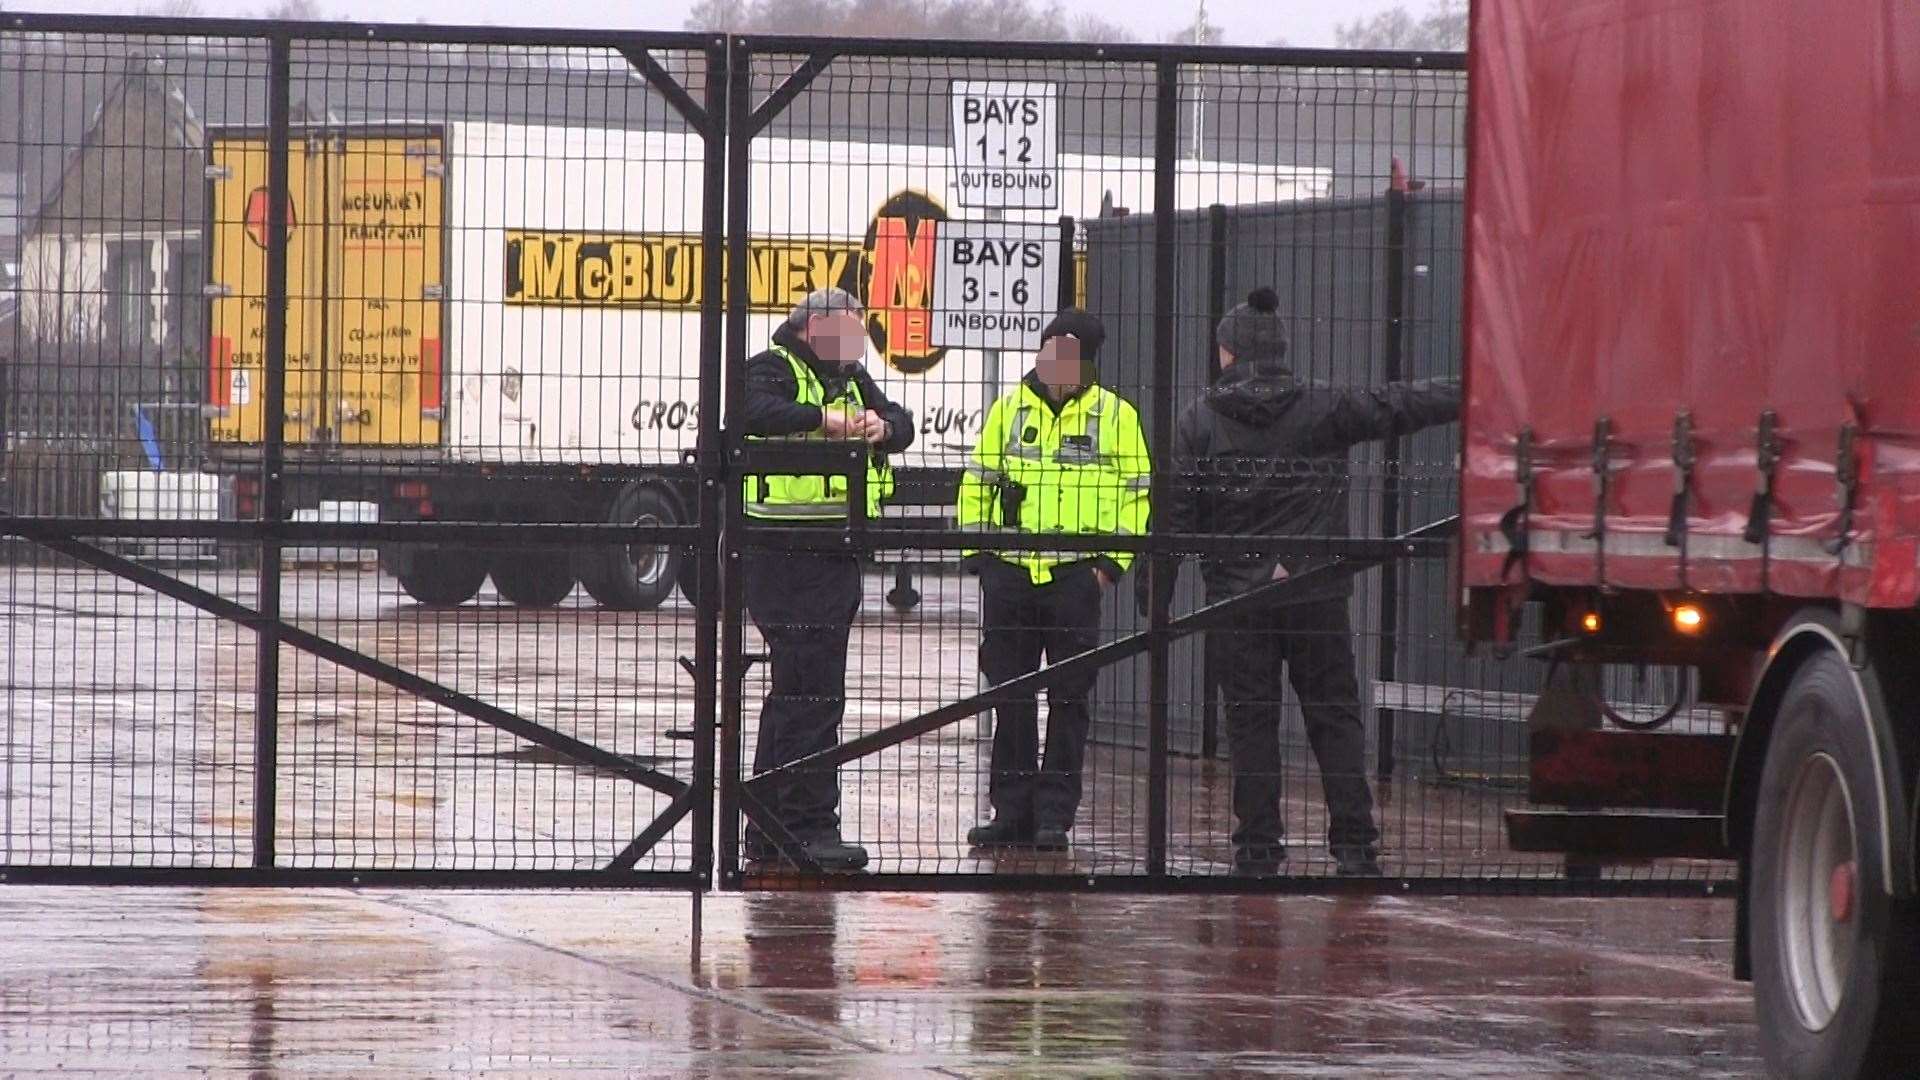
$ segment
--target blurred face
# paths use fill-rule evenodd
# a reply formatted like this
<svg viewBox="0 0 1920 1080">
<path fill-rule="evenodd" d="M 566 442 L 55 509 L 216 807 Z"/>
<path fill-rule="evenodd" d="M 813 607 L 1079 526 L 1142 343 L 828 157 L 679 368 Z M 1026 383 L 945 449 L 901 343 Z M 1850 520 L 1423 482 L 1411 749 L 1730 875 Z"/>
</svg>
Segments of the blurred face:
<svg viewBox="0 0 1920 1080">
<path fill-rule="evenodd" d="M 1083 376 L 1082 353 L 1080 340 L 1070 334 L 1049 339 L 1042 344 L 1036 360 L 1036 371 L 1041 381 L 1057 394 L 1075 389 L 1081 384 Z"/>
<path fill-rule="evenodd" d="M 844 369 L 858 363 L 864 358 L 867 341 L 863 321 L 859 312 L 842 310 L 814 316 L 809 319 L 804 337 L 820 359 Z"/>
</svg>

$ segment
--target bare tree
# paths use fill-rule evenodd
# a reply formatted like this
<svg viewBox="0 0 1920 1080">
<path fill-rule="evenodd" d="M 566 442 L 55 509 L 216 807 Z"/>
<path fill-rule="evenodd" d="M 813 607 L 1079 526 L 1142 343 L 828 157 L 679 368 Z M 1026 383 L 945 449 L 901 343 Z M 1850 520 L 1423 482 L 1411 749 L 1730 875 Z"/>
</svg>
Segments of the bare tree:
<svg viewBox="0 0 1920 1080">
<path fill-rule="evenodd" d="M 153 17 L 181 18 L 198 17 L 204 15 L 204 9 L 199 0 L 152 0 L 135 7 L 135 14 Z"/>
<path fill-rule="evenodd" d="M 1403 6 L 1393 8 L 1366 19 L 1340 24 L 1335 31 L 1336 42 L 1341 48 L 1379 50 L 1460 50 L 1467 46 L 1469 0 L 1432 0 L 1428 11 L 1422 15 L 1416 15 Z"/>
<path fill-rule="evenodd" d="M 1036 4 L 1034 0 L 700 0 L 686 22 L 687 29 L 838 36 L 955 38 L 989 40 L 1129 40 L 1130 32 L 1097 16 L 1082 16 L 1070 24 L 1057 0 Z"/>
<path fill-rule="evenodd" d="M 269 20 L 290 22 L 309 21 L 320 21 L 328 18 L 320 9 L 317 0 L 277 0 L 261 13 L 261 17 Z"/>
<path fill-rule="evenodd" d="M 1136 40 L 1134 33 L 1125 27 L 1092 13 L 1082 13 L 1074 17 L 1069 28 L 1070 35 L 1075 41 L 1100 43 L 1128 43 Z"/>
<path fill-rule="evenodd" d="M 700 0 L 691 10 L 685 23 L 687 29 L 728 32 L 744 29 L 749 12 L 749 6 L 746 0 Z"/>
</svg>

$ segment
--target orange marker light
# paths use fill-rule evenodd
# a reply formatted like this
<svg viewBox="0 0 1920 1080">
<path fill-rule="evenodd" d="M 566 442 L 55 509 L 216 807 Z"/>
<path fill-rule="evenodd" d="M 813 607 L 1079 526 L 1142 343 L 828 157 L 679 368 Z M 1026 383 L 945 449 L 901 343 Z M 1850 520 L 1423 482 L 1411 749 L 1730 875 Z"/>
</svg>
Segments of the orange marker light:
<svg viewBox="0 0 1920 1080">
<path fill-rule="evenodd" d="M 1683 604 L 1674 608 L 1672 612 L 1672 620 L 1675 630 L 1682 634 L 1691 635 L 1699 633 L 1705 626 L 1705 617 L 1703 611 L 1695 605 Z"/>
<path fill-rule="evenodd" d="M 1602 624 L 1600 616 L 1597 612 L 1586 612 L 1581 619 L 1581 627 L 1586 634 L 1596 634 L 1601 630 Z"/>
</svg>

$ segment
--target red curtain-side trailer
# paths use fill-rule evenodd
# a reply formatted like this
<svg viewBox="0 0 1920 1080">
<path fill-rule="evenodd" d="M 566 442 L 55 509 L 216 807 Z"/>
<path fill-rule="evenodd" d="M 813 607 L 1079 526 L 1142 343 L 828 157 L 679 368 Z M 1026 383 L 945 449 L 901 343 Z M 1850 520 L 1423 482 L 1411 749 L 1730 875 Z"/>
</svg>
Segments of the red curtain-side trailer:
<svg viewBox="0 0 1920 1080">
<path fill-rule="evenodd" d="M 1567 671 L 1530 717 L 1535 803 L 1567 808 L 1511 815 L 1514 843 L 1595 859 L 1714 853 L 1740 862 L 1738 969 L 1754 980 L 1769 1066 L 1790 1077 L 1892 1077 L 1920 1071 L 1920 920 L 1915 903 L 1915 763 L 1920 760 L 1920 116 L 1920 3 L 1904 0 L 1475 0 L 1471 43 L 1467 362 L 1459 577 L 1464 631 L 1478 641 L 1515 644 L 1529 604 L 1541 609 L 1539 649 Z M 1689 723 L 1654 732 L 1606 728 L 1597 668 L 1611 664 L 1665 664 L 1693 673 Z M 1674 837 L 1706 837 L 1694 852 Z"/>
</svg>

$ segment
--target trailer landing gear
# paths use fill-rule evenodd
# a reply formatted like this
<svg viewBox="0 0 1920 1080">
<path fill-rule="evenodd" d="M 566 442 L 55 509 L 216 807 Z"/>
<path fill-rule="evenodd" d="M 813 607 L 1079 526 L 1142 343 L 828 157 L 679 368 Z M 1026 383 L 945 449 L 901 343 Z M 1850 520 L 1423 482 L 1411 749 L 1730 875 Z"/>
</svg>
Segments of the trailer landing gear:
<svg viewBox="0 0 1920 1080">
<path fill-rule="evenodd" d="M 913 587 L 909 565 L 902 563 L 895 568 L 894 584 L 885 597 L 887 603 L 897 612 L 906 613 L 915 609 L 921 601 L 923 595 Z"/>
</svg>

